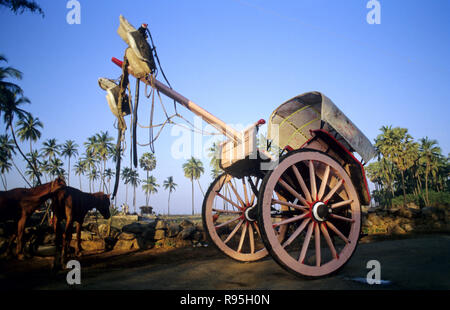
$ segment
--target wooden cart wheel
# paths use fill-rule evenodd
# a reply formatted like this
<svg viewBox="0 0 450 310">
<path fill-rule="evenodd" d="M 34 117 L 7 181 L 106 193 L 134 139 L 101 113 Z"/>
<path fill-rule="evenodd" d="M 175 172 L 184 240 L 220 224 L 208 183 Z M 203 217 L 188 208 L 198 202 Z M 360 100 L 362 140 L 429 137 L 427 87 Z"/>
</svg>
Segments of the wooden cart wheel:
<svg viewBox="0 0 450 310">
<path fill-rule="evenodd" d="M 360 235 L 361 221 L 360 203 L 355 189 L 350 178 L 341 165 L 327 154 L 313 150 L 302 149 L 288 154 L 281 159 L 277 167 L 265 176 L 259 192 L 259 223 L 264 244 L 274 259 L 284 268 L 297 275 L 309 277 L 319 277 L 328 275 L 339 270 L 349 260 L 355 249 Z M 280 242 L 279 231 L 283 225 L 290 225 L 284 238 Z M 277 199 L 280 193 L 288 202 Z M 287 206 L 289 211 L 284 211 Z"/>
<path fill-rule="evenodd" d="M 260 179 L 252 176 L 249 182 L 248 177 L 237 179 L 227 174 L 223 174 L 216 179 L 210 186 L 206 194 L 203 204 L 203 225 L 209 238 L 217 247 L 217 248 L 230 257 L 239 261 L 255 261 L 265 257 L 268 253 L 264 246 L 256 219 L 257 205 L 256 196 L 250 187 L 254 186 L 256 189 L 260 184 Z"/>
</svg>

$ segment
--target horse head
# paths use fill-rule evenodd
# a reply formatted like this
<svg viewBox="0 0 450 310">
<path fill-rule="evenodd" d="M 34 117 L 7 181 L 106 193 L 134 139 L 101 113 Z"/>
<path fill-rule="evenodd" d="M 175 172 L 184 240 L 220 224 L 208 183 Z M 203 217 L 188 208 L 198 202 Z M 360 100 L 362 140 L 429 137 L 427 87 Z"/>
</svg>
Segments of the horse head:
<svg viewBox="0 0 450 310">
<path fill-rule="evenodd" d="M 55 180 L 51 182 L 51 187 L 50 191 L 53 192 L 54 192 L 64 187 L 66 187 L 66 183 L 64 179 L 64 178 L 59 176 L 59 177 L 55 179 Z"/>
<path fill-rule="evenodd" d="M 110 194 L 105 194 L 101 193 L 100 199 L 100 203 L 98 204 L 97 209 L 105 219 L 109 219 L 111 217 L 110 208 Z"/>
</svg>

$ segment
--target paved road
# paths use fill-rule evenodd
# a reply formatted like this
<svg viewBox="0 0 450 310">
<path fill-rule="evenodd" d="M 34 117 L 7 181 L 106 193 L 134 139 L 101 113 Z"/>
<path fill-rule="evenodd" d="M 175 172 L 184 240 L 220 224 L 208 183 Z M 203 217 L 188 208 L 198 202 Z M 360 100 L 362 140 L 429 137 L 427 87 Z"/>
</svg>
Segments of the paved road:
<svg viewBox="0 0 450 310">
<path fill-rule="evenodd" d="M 280 267 L 270 257 L 255 263 L 240 263 L 225 257 L 213 247 L 180 249 L 170 252 L 155 254 L 151 252 L 141 252 L 119 257 L 107 257 L 99 264 L 99 257 L 91 258 L 87 257 L 82 260 L 82 284 L 76 287 L 80 289 L 107 289 L 196 290 L 262 289 L 277 290 L 344 289 L 450 289 L 450 235 L 429 235 L 405 239 L 379 241 L 360 244 L 350 262 L 336 275 L 328 278 L 315 280 L 305 280 L 292 275 Z M 0 277 L 0 287 L 44 289 L 62 289 L 69 288 L 65 280 L 65 272 L 50 278 L 47 270 L 32 274 L 8 274 Z M 370 285 L 354 279 L 356 278 L 366 278 L 368 271 L 365 264 L 370 260 L 378 260 L 381 265 L 381 278 L 391 283 L 384 285 Z"/>
</svg>

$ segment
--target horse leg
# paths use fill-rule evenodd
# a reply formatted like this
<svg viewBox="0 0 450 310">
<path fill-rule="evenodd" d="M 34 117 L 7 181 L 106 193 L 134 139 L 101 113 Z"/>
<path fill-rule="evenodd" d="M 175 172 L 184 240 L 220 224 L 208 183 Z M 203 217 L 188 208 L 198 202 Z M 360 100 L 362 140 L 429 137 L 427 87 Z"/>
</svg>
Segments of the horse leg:
<svg viewBox="0 0 450 310">
<path fill-rule="evenodd" d="M 62 249 L 61 260 L 61 264 L 64 265 L 68 250 L 69 250 L 70 242 L 72 235 L 72 229 L 73 223 L 71 218 L 67 216 L 66 220 L 66 224 L 65 229 L 63 234 L 62 243 Z"/>
<path fill-rule="evenodd" d="M 19 260 L 23 260 L 24 258 L 24 256 L 22 252 L 23 248 L 22 241 L 23 243 L 23 237 L 26 220 L 27 218 L 25 214 L 24 213 L 20 219 L 19 218 L 17 229 L 17 242 L 16 253 L 17 257 Z"/>
<path fill-rule="evenodd" d="M 76 231 L 77 243 L 75 255 L 78 257 L 80 257 L 82 256 L 82 252 L 83 250 L 81 246 L 81 236 L 82 224 L 78 222 L 76 224 Z"/>
</svg>

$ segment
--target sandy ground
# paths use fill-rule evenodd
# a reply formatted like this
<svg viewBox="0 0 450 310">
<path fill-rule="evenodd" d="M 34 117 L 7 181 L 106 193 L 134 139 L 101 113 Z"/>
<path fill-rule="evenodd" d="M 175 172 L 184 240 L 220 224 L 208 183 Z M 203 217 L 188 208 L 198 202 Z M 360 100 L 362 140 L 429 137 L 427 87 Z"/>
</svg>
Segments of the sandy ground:
<svg viewBox="0 0 450 310">
<path fill-rule="evenodd" d="M 66 281 L 67 270 L 54 274 L 50 273 L 51 258 L 34 258 L 21 262 L 13 260 L 0 262 L 0 290 L 29 289 L 48 290 L 63 289 L 168 290 L 199 290 L 262 289 L 266 290 L 353 289 L 373 290 L 388 289 L 439 289 L 450 290 L 450 235 L 421 235 L 399 239 L 362 241 L 348 264 L 337 274 L 327 278 L 312 280 L 303 279 L 290 274 L 279 266 L 269 257 L 257 262 L 249 263 L 240 263 L 226 257 L 213 246 L 202 248 L 186 248 L 171 250 L 155 249 L 131 253 L 107 253 L 85 256 L 80 259 L 81 267 L 81 285 L 69 286 Z M 378 260 L 381 265 L 381 278 L 389 284 L 371 285 L 357 279 L 365 279 L 368 272 L 366 265 L 369 260 Z"/>
</svg>

